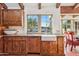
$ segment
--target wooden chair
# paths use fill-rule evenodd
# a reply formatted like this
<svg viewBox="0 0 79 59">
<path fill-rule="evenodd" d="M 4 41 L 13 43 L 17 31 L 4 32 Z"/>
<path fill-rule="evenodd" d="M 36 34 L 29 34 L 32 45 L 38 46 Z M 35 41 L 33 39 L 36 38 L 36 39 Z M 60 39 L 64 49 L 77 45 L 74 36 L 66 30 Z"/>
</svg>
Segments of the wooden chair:
<svg viewBox="0 0 79 59">
<path fill-rule="evenodd" d="M 73 47 L 76 48 L 76 46 L 79 46 L 79 41 L 75 38 L 74 37 L 74 32 L 65 32 L 66 44 L 66 48 L 68 44 L 69 45 L 71 46 L 71 52 L 73 49 Z"/>
</svg>

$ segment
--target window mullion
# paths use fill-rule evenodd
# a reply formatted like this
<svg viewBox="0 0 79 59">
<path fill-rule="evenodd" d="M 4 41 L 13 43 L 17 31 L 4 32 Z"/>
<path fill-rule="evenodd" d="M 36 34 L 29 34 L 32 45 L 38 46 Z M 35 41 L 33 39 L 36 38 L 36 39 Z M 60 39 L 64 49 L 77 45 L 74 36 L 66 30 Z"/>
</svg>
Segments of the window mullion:
<svg viewBox="0 0 79 59">
<path fill-rule="evenodd" d="M 38 15 L 38 31 L 41 35 L 41 15 Z"/>
</svg>

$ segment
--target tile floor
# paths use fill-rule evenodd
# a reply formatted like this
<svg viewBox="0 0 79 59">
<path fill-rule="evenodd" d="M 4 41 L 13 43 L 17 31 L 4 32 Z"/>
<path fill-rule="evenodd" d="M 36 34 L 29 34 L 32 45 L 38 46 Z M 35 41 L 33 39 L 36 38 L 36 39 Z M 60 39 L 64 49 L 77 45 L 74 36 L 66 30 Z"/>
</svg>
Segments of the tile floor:
<svg viewBox="0 0 79 59">
<path fill-rule="evenodd" d="M 74 51 L 70 51 L 70 46 L 67 46 L 67 48 L 64 47 L 64 52 L 66 56 L 79 56 L 79 46 L 77 46 L 77 47 L 72 50 Z"/>
</svg>

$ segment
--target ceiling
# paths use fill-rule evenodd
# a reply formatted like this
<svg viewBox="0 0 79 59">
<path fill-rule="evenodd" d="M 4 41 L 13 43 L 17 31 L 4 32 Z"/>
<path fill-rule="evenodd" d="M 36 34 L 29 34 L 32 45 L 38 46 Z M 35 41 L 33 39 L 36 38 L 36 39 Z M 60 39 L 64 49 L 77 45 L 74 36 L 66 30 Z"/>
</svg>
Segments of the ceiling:
<svg viewBox="0 0 79 59">
<path fill-rule="evenodd" d="M 18 3 L 5 3 L 8 7 L 8 9 L 20 9 L 20 5 L 19 7 Z M 56 7 L 56 3 L 41 3 L 41 6 L 44 7 Z M 23 3 L 25 8 L 27 8 L 27 6 L 30 7 L 38 7 L 38 3 Z M 61 3 L 61 6 L 74 6 L 75 3 Z"/>
<path fill-rule="evenodd" d="M 61 3 L 61 6 L 74 6 L 75 3 Z"/>
<path fill-rule="evenodd" d="M 20 5 L 19 7 L 18 3 L 4 3 L 7 5 L 8 9 L 20 9 Z"/>
<path fill-rule="evenodd" d="M 19 5 L 17 4 L 19 3 L 5 3 L 8 7 L 8 9 L 20 9 Z M 34 8 L 38 7 L 38 3 L 23 3 L 25 8 L 30 7 L 36 7 Z M 56 5 L 56 3 L 42 3 L 41 6 L 44 7 L 55 7 Z"/>
</svg>

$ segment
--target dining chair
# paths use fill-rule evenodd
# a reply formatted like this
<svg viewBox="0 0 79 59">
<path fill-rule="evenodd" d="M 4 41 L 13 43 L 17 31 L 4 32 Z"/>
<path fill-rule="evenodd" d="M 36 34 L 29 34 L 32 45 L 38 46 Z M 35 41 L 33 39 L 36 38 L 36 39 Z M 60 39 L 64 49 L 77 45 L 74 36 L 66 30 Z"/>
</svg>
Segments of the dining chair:
<svg viewBox="0 0 79 59">
<path fill-rule="evenodd" d="M 66 47 L 67 49 L 67 45 L 71 46 L 71 49 L 70 49 L 72 52 L 73 48 L 76 48 L 76 46 L 79 46 L 79 42 L 74 36 L 74 32 L 65 32 L 66 43 Z"/>
</svg>

